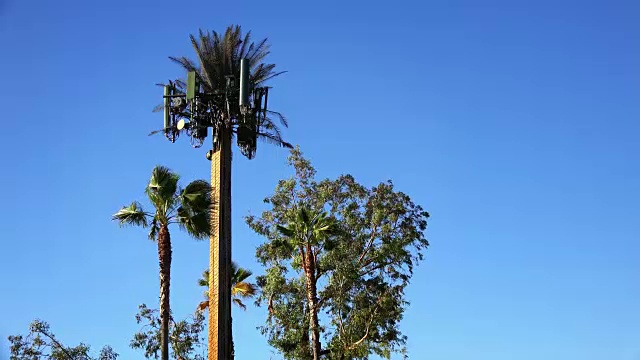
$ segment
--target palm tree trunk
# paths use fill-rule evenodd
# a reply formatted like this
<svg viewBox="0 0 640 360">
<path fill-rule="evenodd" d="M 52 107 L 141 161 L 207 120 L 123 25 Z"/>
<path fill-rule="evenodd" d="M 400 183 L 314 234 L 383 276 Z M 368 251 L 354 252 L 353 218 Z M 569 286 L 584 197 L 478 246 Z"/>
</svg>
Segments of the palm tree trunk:
<svg viewBox="0 0 640 360">
<path fill-rule="evenodd" d="M 218 138 L 219 147 L 214 149 L 212 160 L 212 171 L 211 175 L 212 195 L 211 230 L 210 242 L 209 317 L 208 342 L 208 360 L 229 360 L 231 356 L 231 225 L 231 146 L 232 134 L 230 128 L 223 128 Z"/>
<path fill-rule="evenodd" d="M 307 250 L 305 256 L 305 264 L 306 262 L 305 272 L 307 289 L 307 293 L 310 315 L 310 324 L 313 360 L 319 360 L 320 358 L 321 347 L 320 340 L 317 301 L 317 287 L 315 273 L 315 264 L 313 255 L 310 246 L 307 246 Z"/>
<path fill-rule="evenodd" d="M 309 359 L 308 358 L 311 354 L 310 341 L 308 328 L 307 331 L 303 331 L 302 334 L 301 345 L 302 353 L 306 354 L 303 360 Z M 308 312 L 308 304 L 307 302 L 307 306 L 303 308 L 305 318 Z"/>
<path fill-rule="evenodd" d="M 170 311 L 170 277 L 172 254 L 170 235 L 167 225 L 163 225 L 160 229 L 158 235 L 158 251 L 160 270 L 160 307 L 161 329 L 161 360 L 169 360 L 169 333 Z"/>
</svg>

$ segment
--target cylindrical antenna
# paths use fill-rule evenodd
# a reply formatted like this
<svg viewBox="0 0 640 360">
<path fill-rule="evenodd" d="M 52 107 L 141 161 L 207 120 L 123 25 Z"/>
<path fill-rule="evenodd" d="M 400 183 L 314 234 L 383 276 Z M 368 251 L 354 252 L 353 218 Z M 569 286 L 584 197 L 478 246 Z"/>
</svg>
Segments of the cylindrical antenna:
<svg viewBox="0 0 640 360">
<path fill-rule="evenodd" d="M 250 68 L 249 59 L 242 58 L 240 64 L 240 94 L 239 105 L 242 107 L 249 107 L 249 88 Z"/>
<path fill-rule="evenodd" d="M 171 98 L 169 97 L 171 94 L 171 89 L 169 85 L 165 85 L 164 88 L 164 128 L 165 130 L 170 127 L 170 112 Z"/>
</svg>

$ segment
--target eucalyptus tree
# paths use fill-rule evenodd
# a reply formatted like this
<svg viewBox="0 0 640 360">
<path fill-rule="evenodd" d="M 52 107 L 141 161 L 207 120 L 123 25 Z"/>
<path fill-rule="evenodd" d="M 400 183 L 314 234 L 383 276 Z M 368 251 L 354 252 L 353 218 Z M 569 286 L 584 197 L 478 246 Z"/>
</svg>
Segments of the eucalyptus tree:
<svg viewBox="0 0 640 360">
<path fill-rule="evenodd" d="M 350 175 L 342 175 L 335 179 L 316 179 L 316 171 L 296 148 L 288 159 L 295 172 L 295 176 L 279 181 L 273 194 L 266 198 L 267 209 L 258 216 L 248 216 L 246 220 L 249 226 L 265 239 L 256 252 L 257 259 L 265 268 L 265 274 L 256 278 L 260 291 L 256 303 L 268 306 L 268 317 L 261 331 L 267 336 L 268 342 L 288 359 L 367 359 L 373 354 L 387 358 L 393 353 L 405 353 L 406 336 L 402 334 L 399 324 L 408 305 L 405 293 L 415 267 L 423 258 L 428 242 L 424 235 L 429 215 L 406 194 L 395 189 L 390 180 L 371 187 L 362 186 Z"/>
</svg>

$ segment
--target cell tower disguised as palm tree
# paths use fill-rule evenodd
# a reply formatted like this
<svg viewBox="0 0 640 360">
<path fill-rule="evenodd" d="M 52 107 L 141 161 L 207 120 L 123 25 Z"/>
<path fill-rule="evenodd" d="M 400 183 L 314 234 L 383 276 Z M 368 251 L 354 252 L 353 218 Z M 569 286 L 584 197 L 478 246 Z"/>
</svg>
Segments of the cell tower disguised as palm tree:
<svg viewBox="0 0 640 360">
<path fill-rule="evenodd" d="M 208 360 L 229 360 L 231 351 L 231 151 L 234 134 L 240 152 L 250 160 L 255 156 L 258 137 L 279 146 L 291 148 L 290 144 L 282 139 L 276 120 L 283 126 L 287 126 L 286 120 L 281 114 L 267 109 L 269 89 L 264 82 L 282 73 L 274 71 L 276 65 L 262 63 L 269 53 L 267 38 L 256 43 L 251 41 L 249 32 L 243 36 L 239 26 L 230 26 L 223 35 L 200 31 L 198 38 L 190 36 L 197 58 L 197 63 L 185 57 L 169 58 L 181 65 L 187 72 L 187 80 L 176 80 L 164 85 L 164 104 L 159 108 L 164 110 L 164 128 L 160 131 L 173 143 L 182 132 L 189 136 L 192 146 L 199 148 L 211 130 L 213 148 L 205 155 L 211 162 L 211 181 L 212 191 L 210 253 L 209 339 Z"/>
</svg>

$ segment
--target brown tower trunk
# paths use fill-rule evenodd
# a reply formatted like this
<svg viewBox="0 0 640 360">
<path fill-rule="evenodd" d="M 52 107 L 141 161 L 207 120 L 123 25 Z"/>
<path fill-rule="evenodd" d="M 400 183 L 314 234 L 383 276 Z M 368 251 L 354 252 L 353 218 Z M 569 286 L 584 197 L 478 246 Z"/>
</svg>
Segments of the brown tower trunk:
<svg viewBox="0 0 640 360">
<path fill-rule="evenodd" d="M 310 246 L 307 246 L 305 257 L 305 263 L 306 265 L 305 270 L 307 294 L 310 316 L 310 324 L 313 360 L 319 360 L 320 358 L 321 347 L 320 340 L 319 327 L 317 303 L 318 302 L 317 295 L 317 287 L 315 273 L 315 260 Z"/>
<path fill-rule="evenodd" d="M 231 360 L 231 297 L 230 288 L 231 276 L 230 272 L 231 266 L 231 146 L 232 134 L 230 129 L 224 129 L 218 138 L 219 144 L 218 149 L 214 148 L 211 173 L 212 195 L 211 230 L 210 242 L 209 317 L 208 344 L 208 360 Z"/>
<path fill-rule="evenodd" d="M 169 332 L 170 310 L 170 273 L 171 269 L 172 253 L 170 235 L 167 225 L 162 225 L 159 231 L 157 240 L 160 271 L 160 308 L 161 330 L 161 360 L 169 360 Z"/>
</svg>

